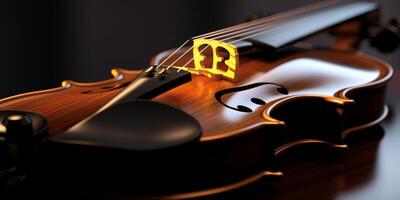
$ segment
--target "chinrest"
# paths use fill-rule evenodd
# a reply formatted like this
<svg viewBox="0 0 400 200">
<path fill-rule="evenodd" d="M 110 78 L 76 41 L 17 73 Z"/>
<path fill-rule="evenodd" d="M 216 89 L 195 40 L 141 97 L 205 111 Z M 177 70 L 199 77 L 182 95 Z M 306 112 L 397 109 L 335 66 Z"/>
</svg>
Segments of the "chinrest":
<svg viewBox="0 0 400 200">
<path fill-rule="evenodd" d="M 116 105 L 106 110 L 84 122 L 80 123 L 64 132 L 49 139 L 53 142 L 80 146 L 85 147 L 95 147 L 108 148 L 133 151 L 147 151 L 164 149 L 178 146 L 197 141 L 201 135 L 201 128 L 198 122 L 192 117 L 184 112 L 163 104 L 152 101 L 142 100 L 138 100 Z"/>
</svg>

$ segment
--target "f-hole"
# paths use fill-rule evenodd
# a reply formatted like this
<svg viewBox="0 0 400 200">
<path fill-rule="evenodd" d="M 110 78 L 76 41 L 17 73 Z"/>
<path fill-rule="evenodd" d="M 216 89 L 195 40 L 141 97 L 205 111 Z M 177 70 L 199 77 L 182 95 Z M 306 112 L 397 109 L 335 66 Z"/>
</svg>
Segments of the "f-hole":
<svg viewBox="0 0 400 200">
<path fill-rule="evenodd" d="M 272 85 L 277 87 L 276 89 L 278 93 L 285 95 L 289 95 L 289 91 L 283 86 L 275 83 L 265 82 L 258 82 L 260 83 L 256 83 L 237 87 L 221 90 L 215 93 L 215 97 L 217 101 L 226 107 L 236 111 L 249 113 L 252 112 L 252 109 L 246 106 L 242 105 L 238 105 L 235 107 L 228 105 L 222 100 L 223 96 L 227 94 L 234 93 L 251 89 L 265 85 Z M 250 101 L 251 101 L 256 104 L 261 104 L 266 103 L 259 99 L 253 97 Z"/>
</svg>

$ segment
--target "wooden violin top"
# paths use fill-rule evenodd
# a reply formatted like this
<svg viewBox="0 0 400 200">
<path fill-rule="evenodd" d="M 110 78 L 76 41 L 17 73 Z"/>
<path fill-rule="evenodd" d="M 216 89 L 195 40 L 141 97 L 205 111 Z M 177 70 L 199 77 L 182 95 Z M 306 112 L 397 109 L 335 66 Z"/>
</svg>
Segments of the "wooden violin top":
<svg viewBox="0 0 400 200">
<path fill-rule="evenodd" d="M 261 53 L 249 56 L 245 55 L 240 57 L 240 66 L 238 70 L 238 78 L 234 81 L 215 79 L 210 79 L 200 76 L 194 76 L 191 82 L 178 87 L 155 98 L 154 100 L 176 107 L 194 116 L 200 121 L 204 132 L 201 140 L 210 140 L 236 134 L 257 128 L 259 126 L 278 125 L 284 123 L 270 115 L 277 103 L 273 103 L 294 97 L 309 96 L 317 96 L 329 99 L 337 99 L 343 103 L 350 102 L 351 98 L 346 98 L 346 93 L 350 90 L 367 86 L 386 84 L 392 73 L 391 67 L 385 63 L 373 58 L 368 58 L 359 53 L 351 52 L 317 51 L 306 50 L 287 55 L 281 59 L 268 59 L 268 55 Z M 222 100 L 233 107 L 241 105 L 251 108 L 251 112 L 240 112 L 221 105 L 216 99 L 215 95 L 216 91 L 262 82 L 266 82 L 278 84 L 286 88 L 289 94 L 280 94 L 273 85 L 266 85 L 225 95 Z M 259 104 L 252 102 L 252 98 L 263 100 Z M 155 57 L 152 64 L 157 64 L 156 60 L 161 58 Z"/>
<path fill-rule="evenodd" d="M 264 125 L 280 123 L 267 113 L 274 106 L 271 102 L 284 99 L 288 97 L 313 95 L 323 97 L 345 99 L 344 93 L 350 89 L 385 84 L 391 75 L 391 68 L 385 63 L 355 52 L 345 52 L 305 50 L 294 53 L 290 53 L 284 57 L 271 59 L 261 52 L 254 55 L 244 55 L 240 57 L 239 77 L 234 81 L 212 79 L 202 76 L 192 76 L 192 81 L 169 91 L 155 98 L 154 100 L 167 104 L 193 115 L 201 123 L 203 130 L 202 141 L 231 135 Z M 69 127 L 94 112 L 106 103 L 122 90 L 140 71 L 114 70 L 113 74 L 115 78 L 110 80 L 93 83 L 78 83 L 71 81 L 63 82 L 63 86 L 59 88 L 19 95 L 3 99 L 0 105 L 1 109 L 21 110 L 39 113 L 47 117 L 50 123 L 50 133 L 54 134 Z M 252 113 L 239 112 L 226 107 L 216 100 L 215 93 L 221 90 L 238 86 L 251 84 L 257 82 L 275 82 L 285 87 L 289 91 L 289 95 L 279 94 L 274 86 L 267 85 L 249 90 L 225 95 L 223 101 L 233 106 L 242 104 L 252 108 Z M 267 105 L 259 105 L 252 102 L 250 98 L 258 98 L 264 101 Z M 151 64 L 157 64 L 164 54 L 154 58 Z"/>
</svg>

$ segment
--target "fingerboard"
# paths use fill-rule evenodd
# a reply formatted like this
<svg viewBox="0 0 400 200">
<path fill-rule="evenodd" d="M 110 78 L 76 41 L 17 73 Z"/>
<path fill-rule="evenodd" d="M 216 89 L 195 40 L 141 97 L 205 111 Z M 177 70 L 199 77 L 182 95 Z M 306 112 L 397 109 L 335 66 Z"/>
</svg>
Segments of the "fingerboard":
<svg viewBox="0 0 400 200">
<path fill-rule="evenodd" d="M 313 11 L 302 15 L 287 19 L 284 19 L 279 22 L 275 26 L 270 28 L 264 33 L 246 39 L 246 41 L 253 43 L 255 45 L 259 45 L 274 49 L 279 49 L 293 43 L 301 40 L 306 37 L 325 30 L 335 26 L 378 10 L 379 7 L 377 3 L 371 2 L 353 2 L 349 3 L 344 3 Z"/>
</svg>

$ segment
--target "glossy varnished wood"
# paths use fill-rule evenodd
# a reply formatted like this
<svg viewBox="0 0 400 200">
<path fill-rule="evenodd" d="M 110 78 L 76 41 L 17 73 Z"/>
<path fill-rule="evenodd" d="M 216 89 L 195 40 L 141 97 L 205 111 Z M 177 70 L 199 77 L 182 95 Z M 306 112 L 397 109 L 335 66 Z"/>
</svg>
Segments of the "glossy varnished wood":
<svg viewBox="0 0 400 200">
<path fill-rule="evenodd" d="M 285 142 L 276 142 L 273 138 L 284 138 L 281 130 L 272 132 L 270 128 L 277 126 L 285 130 L 285 119 L 273 114 L 275 110 L 293 102 L 301 101 L 308 98 L 318 98 L 325 102 L 341 105 L 355 101 L 360 105 L 357 109 L 374 111 L 364 113 L 361 117 L 356 109 L 355 114 L 350 112 L 347 128 L 359 127 L 364 128 L 374 125 L 380 121 L 385 114 L 384 109 L 384 90 L 388 81 L 392 74 L 391 67 L 385 63 L 352 51 L 346 52 L 319 50 L 297 49 L 293 51 L 286 51 L 273 57 L 262 51 L 258 52 L 250 52 L 241 54 L 237 77 L 234 81 L 215 78 L 209 78 L 202 76 L 193 76 L 191 82 L 181 85 L 152 99 L 182 110 L 193 116 L 200 124 L 203 130 L 201 139 L 202 144 L 200 153 L 190 161 L 196 175 L 204 178 L 202 185 L 207 185 L 195 191 L 180 194 L 176 197 L 194 197 L 208 195 L 233 190 L 260 180 L 265 176 L 280 176 L 281 172 L 273 172 L 266 164 L 272 164 L 270 158 L 272 154 L 280 155 L 282 151 L 288 149 Z M 54 135 L 70 127 L 96 111 L 108 102 L 122 90 L 140 71 L 134 71 L 118 70 L 113 72 L 114 78 L 107 81 L 86 84 L 70 82 L 64 82 L 63 87 L 45 91 L 41 91 L 7 98 L 0 101 L 0 109 L 7 110 L 20 110 L 33 112 L 41 114 L 49 120 L 50 126 L 50 133 Z M 221 90 L 262 80 L 263 82 L 276 81 L 288 89 L 289 95 L 283 96 L 272 93 L 264 93 L 260 90 L 247 93 L 257 97 L 266 98 L 266 105 L 253 107 L 253 112 L 247 113 L 240 113 L 224 106 L 215 99 L 215 93 Z M 271 80 L 265 75 L 273 74 L 286 64 L 299 59 L 307 59 L 317 61 L 317 67 L 302 66 L 298 62 L 299 68 L 304 67 L 306 74 L 310 73 L 310 78 L 294 72 L 295 68 L 285 68 Z M 319 77 L 318 74 L 329 74 L 330 68 L 340 69 L 353 74 L 346 74 L 347 79 L 342 81 L 340 75 Z M 152 60 L 151 64 L 156 64 L 168 55 L 164 53 L 157 56 Z M 239 98 L 235 93 L 223 98 L 227 102 Z M 243 104 L 251 106 L 250 98 L 243 97 Z M 304 140 L 296 143 L 315 143 L 309 137 Z M 181 65 L 191 58 L 189 55 L 175 65 Z M 331 83 L 340 82 L 342 87 L 333 88 Z M 362 98 L 362 95 L 369 95 L 372 88 L 372 98 Z M 214 165 L 206 166 L 200 165 L 211 161 Z M 318 69 L 318 64 L 327 71 Z M 345 147 L 338 143 L 338 148 Z M 297 116 L 303 120 L 305 116 Z M 347 130 L 341 129 L 339 133 Z"/>
<path fill-rule="evenodd" d="M 397 67 L 394 73 L 393 79 L 389 84 L 387 95 L 387 102 L 390 106 L 390 113 L 387 119 L 381 125 L 371 129 L 367 129 L 353 134 L 346 141 L 350 148 L 346 155 L 337 159 L 324 153 L 315 156 L 315 151 L 287 155 L 282 159 L 281 164 L 282 169 L 285 173 L 285 177 L 273 182 L 262 184 L 254 188 L 236 193 L 231 196 L 223 198 L 232 199 L 241 198 L 263 200 L 267 199 L 292 200 L 304 199 L 345 200 L 355 200 L 362 199 L 369 200 L 382 199 L 395 200 L 400 198 L 400 192 L 398 188 L 400 177 L 400 173 L 398 153 L 400 152 L 400 137 L 399 133 L 400 123 L 400 72 Z"/>
<path fill-rule="evenodd" d="M 369 58 L 355 52 L 311 51 L 305 50 L 297 53 L 290 53 L 281 59 L 268 57 L 268 55 L 261 53 L 241 56 L 237 79 L 233 81 L 218 79 L 210 79 L 200 76 L 194 76 L 192 82 L 181 86 L 159 96 L 154 100 L 162 102 L 183 110 L 198 119 L 202 126 L 204 131 L 204 136 L 201 138 L 205 141 L 220 138 L 245 132 L 250 129 L 262 126 L 281 124 L 268 117 L 262 116 L 267 111 L 272 109 L 277 104 L 268 104 L 265 106 L 260 106 L 251 113 L 239 113 L 223 106 L 215 100 L 215 92 L 220 90 L 254 82 L 260 77 L 264 76 L 283 64 L 296 59 L 303 58 L 308 58 L 330 62 L 339 64 L 351 70 L 355 70 L 353 75 L 354 79 L 361 78 L 368 75 L 368 72 L 376 73 L 376 77 L 372 77 L 363 83 L 341 88 L 330 94 L 329 82 L 341 82 L 340 77 L 336 76 L 324 76 L 319 72 L 312 69 L 304 74 L 310 73 L 310 78 L 306 80 L 297 77 L 300 75 L 289 71 L 278 75 L 281 77 L 273 77 L 276 82 L 287 87 L 290 93 L 288 96 L 277 96 L 271 100 L 284 99 L 291 96 L 298 96 L 297 92 L 302 95 L 329 96 L 334 96 L 343 99 L 349 99 L 343 94 L 351 90 L 368 86 L 377 87 L 386 84 L 392 73 L 390 66 L 378 60 Z M 152 64 L 155 64 L 159 58 L 155 57 Z M 241 102 L 244 104 L 250 102 L 250 95 L 247 102 Z M 257 95 L 257 91 L 249 94 L 252 95 Z M 325 63 L 321 63 L 321 68 L 325 67 Z M 182 61 L 182 63 L 178 62 L 177 66 L 186 62 Z M 265 82 L 269 79 L 261 79 Z M 304 88 L 309 91 L 303 92 Z M 329 65 L 326 70 L 330 70 Z"/>
<path fill-rule="evenodd" d="M 28 111 L 38 113 L 46 117 L 49 122 L 50 134 L 53 135 L 72 126 L 96 111 L 109 101 L 124 88 L 124 84 L 129 83 L 141 71 L 132 71 L 117 69 L 112 71 L 113 79 L 92 83 L 79 83 L 72 81 L 64 81 L 61 87 L 47 90 L 39 91 L 18 95 L 3 99 L 0 102 L 0 110 L 13 110 Z"/>
<path fill-rule="evenodd" d="M 261 106 L 251 114 L 232 111 L 225 107 L 215 100 L 215 92 L 224 89 L 247 83 L 251 80 L 269 72 L 277 66 L 297 58 L 313 58 L 341 64 L 357 69 L 366 70 L 376 70 L 380 76 L 370 82 L 378 85 L 385 84 L 391 72 L 385 63 L 353 52 L 311 51 L 305 50 L 298 53 L 292 53 L 280 59 L 272 59 L 261 53 L 241 56 L 237 79 L 233 81 L 215 78 L 211 79 L 201 76 L 194 76 L 191 82 L 178 87 L 153 99 L 182 110 L 194 116 L 202 125 L 204 136 L 202 137 L 204 141 L 235 134 L 259 126 L 269 125 L 270 121 L 262 117 L 263 112 L 268 108 Z M 34 112 L 44 115 L 49 119 L 51 135 L 62 131 L 83 119 L 94 112 L 110 100 L 124 88 L 120 86 L 130 82 L 140 71 L 117 70 L 113 72 L 114 79 L 97 83 L 85 84 L 70 81 L 64 83 L 62 87 L 56 89 L 20 95 L 3 99 L 0 103 L 0 110 L 20 110 Z M 306 83 L 313 87 L 313 81 L 322 81 L 310 79 L 294 83 L 288 88 L 290 93 Z M 279 79 L 288 80 L 296 79 L 296 73 L 286 77 L 279 77 Z M 153 59 L 151 65 L 158 61 L 166 54 L 161 54 Z M 184 64 L 191 56 L 187 56 L 175 65 Z M 228 115 L 236 115 L 238 119 L 233 121 Z M 321 88 L 316 86 L 319 91 Z"/>
</svg>

